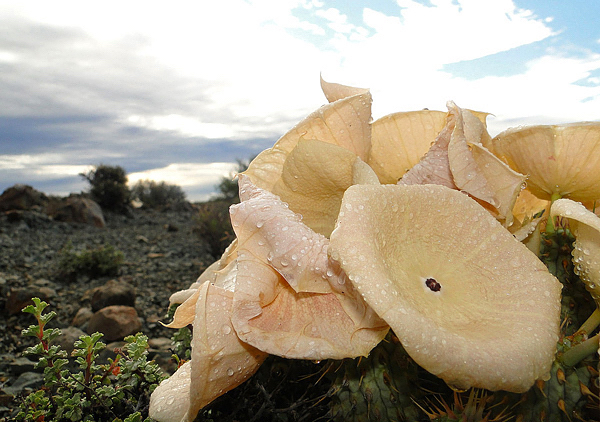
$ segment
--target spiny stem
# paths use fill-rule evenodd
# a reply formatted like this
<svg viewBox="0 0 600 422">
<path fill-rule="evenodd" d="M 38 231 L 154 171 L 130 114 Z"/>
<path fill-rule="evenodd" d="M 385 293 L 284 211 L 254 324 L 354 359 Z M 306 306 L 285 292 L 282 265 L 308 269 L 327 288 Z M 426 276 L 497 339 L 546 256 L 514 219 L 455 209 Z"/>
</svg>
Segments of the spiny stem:
<svg viewBox="0 0 600 422">
<path fill-rule="evenodd" d="M 549 215 L 548 220 L 546 227 L 546 232 L 547 234 L 551 234 L 555 233 L 555 229 L 554 218 L 550 216 Z M 557 200 L 561 198 L 561 195 L 557 193 L 553 193 L 551 197 L 551 202 L 550 206 Z"/>
<path fill-rule="evenodd" d="M 593 353 L 597 353 L 599 345 L 600 335 L 599 333 L 593 337 L 575 346 L 564 353 L 561 360 L 563 364 L 569 366 L 573 366 L 580 362 L 583 359 Z"/>
</svg>

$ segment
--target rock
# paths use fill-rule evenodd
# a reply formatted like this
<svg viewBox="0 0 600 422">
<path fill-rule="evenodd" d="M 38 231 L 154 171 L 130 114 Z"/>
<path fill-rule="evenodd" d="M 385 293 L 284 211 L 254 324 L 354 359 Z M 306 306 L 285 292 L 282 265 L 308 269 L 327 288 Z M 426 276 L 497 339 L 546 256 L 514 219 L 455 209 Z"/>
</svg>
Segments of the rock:
<svg viewBox="0 0 600 422">
<path fill-rule="evenodd" d="M 148 342 L 149 347 L 156 349 L 169 350 L 173 345 L 173 341 L 169 338 L 163 337 L 159 337 L 157 338 L 149 339 Z"/>
<path fill-rule="evenodd" d="M 114 305 L 103 308 L 96 312 L 89 320 L 87 329 L 88 335 L 97 331 L 103 333 L 105 341 L 112 341 L 122 339 L 127 336 L 136 333 L 141 330 L 142 326 L 135 308 L 128 306 Z"/>
<path fill-rule="evenodd" d="M 94 313 L 90 308 L 83 307 L 78 310 L 76 314 L 73 318 L 71 322 L 72 326 L 81 328 L 83 325 L 87 323 Z"/>
<path fill-rule="evenodd" d="M 59 345 L 62 349 L 66 351 L 69 357 L 74 349 L 75 342 L 83 335 L 86 335 L 86 333 L 80 329 L 76 327 L 71 326 L 61 330 L 61 335 L 52 341 L 50 345 Z"/>
<path fill-rule="evenodd" d="M 17 184 L 5 190 L 0 197 L 0 211 L 19 210 L 28 210 L 36 207 L 40 209 L 46 206 L 48 199 L 46 195 L 34 189 L 28 185 Z"/>
<path fill-rule="evenodd" d="M 43 383 L 44 375 L 40 373 L 32 372 L 24 372 L 18 377 L 12 385 L 7 387 L 3 387 L 3 390 L 7 393 L 16 396 L 20 393 L 29 390 L 33 390 L 41 387 Z"/>
<path fill-rule="evenodd" d="M 115 305 L 121 305 L 133 307 L 135 306 L 136 292 L 134 287 L 128 283 L 122 280 L 119 281 L 112 279 L 102 286 L 94 289 L 92 293 L 90 301 L 93 313 L 105 307 Z"/>
<path fill-rule="evenodd" d="M 76 195 L 72 195 L 64 199 L 50 203 L 48 207 L 48 213 L 56 221 L 81 223 L 93 225 L 100 228 L 105 227 L 105 220 L 100 206 L 93 200 Z"/>
<path fill-rule="evenodd" d="M 44 301 L 48 301 L 52 298 L 56 296 L 56 291 L 48 287 L 43 287 L 32 285 L 25 288 L 13 288 L 8 293 L 6 303 L 6 309 L 9 315 L 14 315 L 19 313 L 24 308 L 29 305 L 33 305 L 32 297 L 37 297 Z"/>
<path fill-rule="evenodd" d="M 13 224 L 18 223 L 22 223 L 26 224 L 29 228 L 36 228 L 51 223 L 51 219 L 47 214 L 35 211 L 23 210 L 10 210 L 5 212 L 6 217 L 8 222 Z"/>
<path fill-rule="evenodd" d="M 32 361 L 25 357 L 19 357 L 10 362 L 9 370 L 12 374 L 19 375 L 28 372 L 34 371 L 34 369 L 36 362 Z"/>
</svg>

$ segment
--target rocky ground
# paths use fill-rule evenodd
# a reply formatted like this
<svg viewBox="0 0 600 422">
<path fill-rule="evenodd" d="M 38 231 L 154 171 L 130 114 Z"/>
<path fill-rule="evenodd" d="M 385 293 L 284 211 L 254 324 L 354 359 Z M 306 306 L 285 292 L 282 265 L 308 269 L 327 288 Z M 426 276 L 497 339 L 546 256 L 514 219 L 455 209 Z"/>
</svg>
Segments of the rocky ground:
<svg viewBox="0 0 600 422">
<path fill-rule="evenodd" d="M 18 292 L 37 292 L 50 304 L 49 308 L 58 314 L 49 326 L 65 329 L 71 326 L 85 330 L 86 323 L 72 321 L 81 308 L 91 308 L 90 302 L 92 289 L 102 286 L 113 278 L 119 284 L 134 286 L 135 292 L 135 308 L 142 324 L 142 330 L 156 347 L 167 347 L 164 340 L 174 332 L 161 326 L 160 321 L 164 319 L 171 293 L 188 287 L 214 259 L 208 252 L 208 245 L 195 231 L 197 211 L 193 210 L 164 212 L 136 209 L 128 216 L 105 214 L 106 227 L 98 228 L 91 225 L 53 221 L 43 214 L 27 211 L 16 220 L 0 214 L 0 343 L 0 420 L 9 413 L 12 393 L 19 393 L 28 387 L 17 387 L 16 382 L 20 375 L 32 370 L 32 364 L 21 355 L 32 339 L 22 339 L 21 330 L 36 322 L 32 315 L 14 311 Z M 57 270 L 59 253 L 70 241 L 75 251 L 109 244 L 123 252 L 125 260 L 118 275 L 113 277 L 92 278 L 80 275 L 75 282 L 59 276 Z"/>
</svg>

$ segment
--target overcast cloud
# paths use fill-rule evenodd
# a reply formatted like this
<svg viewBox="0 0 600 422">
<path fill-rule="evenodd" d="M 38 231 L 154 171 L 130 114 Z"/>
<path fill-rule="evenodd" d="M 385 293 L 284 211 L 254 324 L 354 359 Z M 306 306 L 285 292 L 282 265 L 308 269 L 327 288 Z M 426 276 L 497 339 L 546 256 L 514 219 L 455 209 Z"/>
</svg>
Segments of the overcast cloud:
<svg viewBox="0 0 600 422">
<path fill-rule="evenodd" d="M 204 199 L 221 177 L 231 170 L 237 158 L 245 159 L 272 145 L 275 140 L 307 114 L 324 103 L 318 82 L 320 72 L 329 81 L 372 88 L 374 118 L 396 111 L 427 108 L 444 110 L 446 100 L 454 100 L 458 105 L 493 113 L 488 124 L 493 135 L 509 126 L 598 119 L 600 107 L 600 36 L 596 25 L 589 31 L 593 44 L 568 38 L 579 27 L 553 19 L 558 9 L 546 10 L 543 2 L 521 2 L 539 5 L 538 10 L 525 10 L 507 0 L 374 1 L 361 8 L 354 2 L 306 0 L 230 0 L 215 2 L 178 1 L 167 4 L 138 1 L 92 3 L 76 1 L 4 1 L 0 9 L 0 191 L 16 183 L 27 183 L 48 193 L 66 194 L 83 190 L 86 184 L 77 174 L 95 164 L 121 165 L 130 173 L 131 182 L 147 177 L 182 185 L 192 200 Z M 580 13 L 598 17 L 596 5 Z"/>
</svg>

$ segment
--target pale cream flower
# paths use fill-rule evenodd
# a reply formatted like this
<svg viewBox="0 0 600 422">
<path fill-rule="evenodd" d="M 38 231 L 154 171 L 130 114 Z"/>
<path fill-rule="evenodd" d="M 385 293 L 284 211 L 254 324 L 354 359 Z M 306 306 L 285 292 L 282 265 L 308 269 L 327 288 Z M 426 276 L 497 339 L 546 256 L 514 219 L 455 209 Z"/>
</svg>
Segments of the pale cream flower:
<svg viewBox="0 0 600 422">
<path fill-rule="evenodd" d="M 479 204 L 464 194 L 440 185 L 388 185 L 376 186 L 356 185 L 346 191 L 337 225 L 331 236 L 330 252 L 368 303 L 391 327 L 410 356 L 425 369 L 457 388 L 479 387 L 492 390 L 527 391 L 535 381 L 548 375 L 554 357 L 559 330 L 561 284 L 546 268 L 538 258 L 519 242 Z"/>
<path fill-rule="evenodd" d="M 584 122 L 561 125 L 534 126 L 510 129 L 497 135 L 488 146 L 494 153 L 505 160 L 514 170 L 528 175 L 528 189 L 541 199 L 549 200 L 554 196 L 567 198 L 577 201 L 592 201 L 600 198 L 600 122 Z"/>
</svg>

